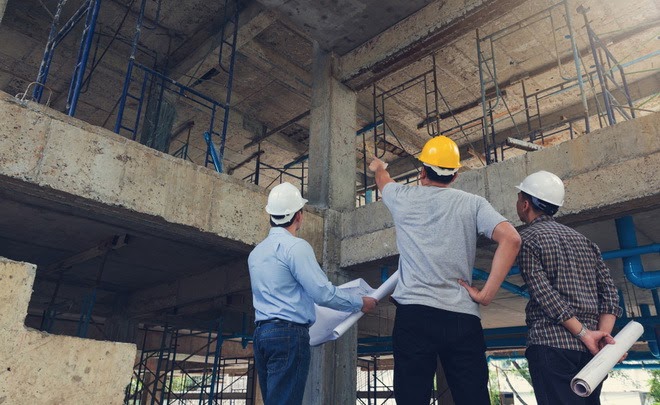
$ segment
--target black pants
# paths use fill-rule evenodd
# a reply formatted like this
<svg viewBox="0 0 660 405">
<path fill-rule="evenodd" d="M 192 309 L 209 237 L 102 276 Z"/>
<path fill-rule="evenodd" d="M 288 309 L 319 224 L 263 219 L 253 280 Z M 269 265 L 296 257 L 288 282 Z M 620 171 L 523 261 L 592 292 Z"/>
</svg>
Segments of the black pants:
<svg viewBox="0 0 660 405">
<path fill-rule="evenodd" d="M 535 396 L 539 405 L 600 405 L 600 395 L 602 387 L 602 383 L 595 389 L 589 397 L 583 398 L 574 393 L 570 387 L 571 380 L 593 357 L 590 353 L 572 350 L 568 350 L 539 345 L 533 345 L 526 349 L 525 355 L 528 360 L 529 369 L 533 384 Z"/>
<path fill-rule="evenodd" d="M 488 373 L 483 332 L 479 317 L 471 315 L 459 313 L 418 305 L 398 305 L 393 333 L 394 365 L 394 388 L 397 405 L 428 405 L 430 401 L 438 356 L 441 361 L 452 396 L 456 405 L 475 405 L 490 404 L 487 386 L 488 380 Z"/>
</svg>

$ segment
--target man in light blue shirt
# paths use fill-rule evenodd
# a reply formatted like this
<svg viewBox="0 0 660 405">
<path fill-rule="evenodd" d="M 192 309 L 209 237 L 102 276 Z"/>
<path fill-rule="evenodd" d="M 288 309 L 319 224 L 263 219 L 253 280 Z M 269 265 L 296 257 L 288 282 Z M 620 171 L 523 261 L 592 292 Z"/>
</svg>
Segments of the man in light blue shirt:
<svg viewBox="0 0 660 405">
<path fill-rule="evenodd" d="M 296 235 L 301 226 L 303 218 L 303 207 L 308 200 L 303 199 L 298 189 L 289 183 L 283 183 L 273 188 L 269 196 L 266 210 L 270 215 L 271 229 L 268 236 L 250 253 L 248 260 L 255 312 L 256 328 L 254 334 L 254 357 L 265 405 L 301 405 L 310 361 L 309 328 L 315 321 L 314 303 L 346 312 L 369 312 L 376 307 L 376 299 L 350 294 L 332 285 L 318 263 L 311 245 Z"/>
</svg>

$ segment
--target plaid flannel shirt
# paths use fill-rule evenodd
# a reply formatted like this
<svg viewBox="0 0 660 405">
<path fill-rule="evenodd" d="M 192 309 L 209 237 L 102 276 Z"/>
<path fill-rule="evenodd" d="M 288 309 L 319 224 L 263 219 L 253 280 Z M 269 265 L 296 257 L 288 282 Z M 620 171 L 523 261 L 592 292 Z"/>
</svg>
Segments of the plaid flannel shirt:
<svg viewBox="0 0 660 405">
<path fill-rule="evenodd" d="M 526 321 L 528 328 L 527 345 L 543 345 L 563 349 L 587 351 L 586 347 L 561 324 L 574 316 L 589 329 L 596 329 L 601 314 L 612 314 L 620 318 L 622 310 L 618 304 L 617 290 L 613 283 L 609 270 L 603 262 L 599 248 L 584 236 L 571 228 L 556 222 L 551 216 L 541 215 L 521 232 L 522 244 L 518 259 L 522 276 L 527 285 L 531 297 L 526 308 Z"/>
</svg>

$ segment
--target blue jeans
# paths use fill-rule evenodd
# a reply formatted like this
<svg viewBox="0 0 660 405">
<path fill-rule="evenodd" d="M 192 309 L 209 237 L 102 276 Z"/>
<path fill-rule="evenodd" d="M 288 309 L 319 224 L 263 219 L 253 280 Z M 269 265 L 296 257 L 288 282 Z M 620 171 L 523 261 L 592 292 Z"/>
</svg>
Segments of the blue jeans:
<svg viewBox="0 0 660 405">
<path fill-rule="evenodd" d="M 525 355 L 528 361 L 530 375 L 532 380 L 535 396 L 539 405 L 552 405 L 556 404 L 569 405 L 600 405 L 600 395 L 602 387 L 602 383 L 595 389 L 589 397 L 583 398 L 574 393 L 570 387 L 571 379 L 594 357 L 589 352 L 585 352 L 555 348 L 541 345 L 532 345 L 527 348 Z"/>
<path fill-rule="evenodd" d="M 300 405 L 302 401 L 309 369 L 310 359 L 309 330 L 305 327 L 298 326 L 287 323 L 268 323 L 257 327 L 254 333 L 254 357 L 261 390 L 265 405 Z"/>
<path fill-rule="evenodd" d="M 438 357 L 442 365 L 455 405 L 489 405 L 490 401 L 487 387 L 488 379 L 487 363 L 485 353 L 486 348 L 481 323 L 477 316 L 438 309 L 421 305 L 402 305 L 397 305 L 393 336 L 394 366 L 394 389 L 396 402 L 400 405 L 428 405 L 431 398 Z"/>
</svg>

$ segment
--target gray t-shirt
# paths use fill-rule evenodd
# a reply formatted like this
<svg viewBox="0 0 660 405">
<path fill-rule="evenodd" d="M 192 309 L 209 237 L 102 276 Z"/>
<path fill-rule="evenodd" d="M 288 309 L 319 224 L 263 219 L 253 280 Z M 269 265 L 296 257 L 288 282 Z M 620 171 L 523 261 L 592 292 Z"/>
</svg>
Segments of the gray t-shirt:
<svg viewBox="0 0 660 405">
<path fill-rule="evenodd" d="M 471 283 L 478 235 L 482 234 L 491 239 L 494 228 L 506 219 L 495 210 L 485 198 L 455 189 L 429 186 L 406 186 L 395 183 L 387 183 L 382 191 L 383 201 L 390 211 L 395 223 L 397 245 L 400 255 L 399 263 L 400 279 L 392 296 L 398 302 L 405 305 L 414 304 L 423 305 L 446 310 L 480 316 L 478 304 L 472 301 L 467 291 L 458 284 L 457 280 L 462 279 Z"/>
</svg>

